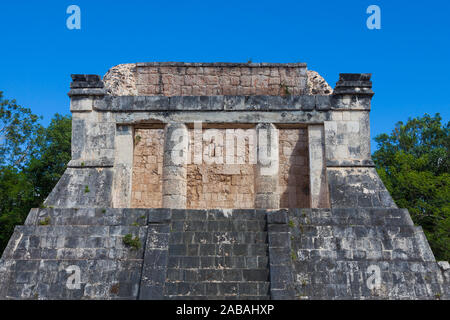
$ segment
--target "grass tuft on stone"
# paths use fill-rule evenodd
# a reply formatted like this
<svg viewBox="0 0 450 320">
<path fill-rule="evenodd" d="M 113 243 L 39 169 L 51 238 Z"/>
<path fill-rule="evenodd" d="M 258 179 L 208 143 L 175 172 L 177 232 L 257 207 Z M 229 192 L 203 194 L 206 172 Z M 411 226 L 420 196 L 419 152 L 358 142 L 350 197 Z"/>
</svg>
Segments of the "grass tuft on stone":
<svg viewBox="0 0 450 320">
<path fill-rule="evenodd" d="M 140 240 L 138 236 L 133 237 L 133 235 L 131 234 L 126 234 L 123 239 L 123 243 L 127 246 L 133 248 L 131 249 L 139 250 L 141 246 L 141 244 Z"/>
<path fill-rule="evenodd" d="M 51 220 L 50 217 L 46 217 L 46 218 L 40 221 L 39 224 L 41 226 L 46 226 L 50 225 Z"/>
</svg>

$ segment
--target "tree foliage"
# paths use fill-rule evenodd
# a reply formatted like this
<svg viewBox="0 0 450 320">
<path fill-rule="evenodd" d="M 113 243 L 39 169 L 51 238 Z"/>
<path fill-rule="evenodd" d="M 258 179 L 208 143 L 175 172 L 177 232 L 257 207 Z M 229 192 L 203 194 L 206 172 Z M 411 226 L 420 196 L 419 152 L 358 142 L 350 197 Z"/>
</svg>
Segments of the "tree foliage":
<svg viewBox="0 0 450 320">
<path fill-rule="evenodd" d="M 0 166 L 8 165 L 19 168 L 23 167 L 33 153 L 35 153 L 36 141 L 39 136 L 43 134 L 43 128 L 38 122 L 41 118 L 33 114 L 30 109 L 17 105 L 15 100 L 7 100 L 3 98 L 3 92 L 0 90 Z"/>
<path fill-rule="evenodd" d="M 27 166 L 24 171 L 33 187 L 33 190 L 39 202 L 44 201 L 47 196 L 52 190 L 65 170 L 67 164 L 71 158 L 71 117 L 56 114 L 50 124 L 39 138 L 37 142 L 38 152 L 32 156 Z"/>
<path fill-rule="evenodd" d="M 5 248 L 16 225 L 23 224 L 31 208 L 40 206 L 58 181 L 70 159 L 71 147 L 71 120 L 70 116 L 55 115 L 46 129 L 38 123 L 39 117 L 33 114 L 30 109 L 24 108 L 16 104 L 15 100 L 9 101 L 4 99 L 0 91 L 0 121 L 2 137 L 0 143 L 0 254 Z"/>
<path fill-rule="evenodd" d="M 34 197 L 32 190 L 32 185 L 29 183 L 25 174 L 11 167 L 2 167 L 0 170 L 0 254 L 6 246 L 15 226 L 24 222 L 30 209 L 31 209 Z"/>
<path fill-rule="evenodd" d="M 422 226 L 437 260 L 450 260 L 450 161 L 449 152 L 450 142 L 449 129 L 450 123 L 444 124 L 440 115 L 431 116 L 426 113 L 424 116 L 408 120 L 406 124 L 399 121 L 390 135 L 384 134 L 378 135 L 375 139 L 379 148 L 373 155 L 378 173 L 394 199 L 398 207 L 408 209 L 415 224 Z"/>
</svg>

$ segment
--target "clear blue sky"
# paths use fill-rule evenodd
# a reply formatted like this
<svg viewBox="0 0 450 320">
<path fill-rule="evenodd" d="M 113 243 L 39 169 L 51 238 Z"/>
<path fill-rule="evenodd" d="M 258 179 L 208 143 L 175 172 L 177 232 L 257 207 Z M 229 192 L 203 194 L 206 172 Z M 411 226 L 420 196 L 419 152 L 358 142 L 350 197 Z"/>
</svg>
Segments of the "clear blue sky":
<svg viewBox="0 0 450 320">
<path fill-rule="evenodd" d="M 375 95 L 373 99 L 371 118 L 372 137 L 382 132 L 390 132 L 397 121 L 429 113 L 440 112 L 445 121 L 449 121 L 450 111 L 450 1 L 363 1 L 299 1 L 233 1 L 157 1 L 45 0 L 39 1 L 2 1 L 0 5 L 1 52 L 0 57 L 0 88 L 7 98 L 14 98 L 21 104 L 44 116 L 44 124 L 48 123 L 54 113 L 69 114 L 69 100 L 67 96 L 71 73 L 87 73 L 104 75 L 109 68 L 120 63 L 158 61 L 211 62 L 246 62 L 250 59 L 254 62 L 306 62 L 309 69 L 318 71 L 334 87 L 340 72 L 372 72 Z M 71 3 L 81 7 L 82 30 L 66 29 L 66 9 Z M 381 9 L 381 30 L 369 30 L 366 26 L 366 7 L 376 3 Z"/>
</svg>

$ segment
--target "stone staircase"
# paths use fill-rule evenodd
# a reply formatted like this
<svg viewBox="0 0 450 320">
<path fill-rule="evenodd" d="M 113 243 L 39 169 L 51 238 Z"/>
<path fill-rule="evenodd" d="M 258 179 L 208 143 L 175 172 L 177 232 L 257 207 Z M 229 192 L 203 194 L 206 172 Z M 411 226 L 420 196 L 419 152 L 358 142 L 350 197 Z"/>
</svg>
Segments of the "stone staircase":
<svg viewBox="0 0 450 320">
<path fill-rule="evenodd" d="M 0 262 L 0 299 L 270 299 L 269 281 L 267 231 L 265 211 L 257 213 L 253 210 L 181 210 L 159 209 L 103 209 L 99 208 L 61 209 L 46 208 L 31 210 L 24 226 L 17 226 Z M 138 238 L 140 245 L 135 248 L 125 245 L 124 237 L 129 234 Z M 80 288 L 70 286 L 74 267 L 80 271 Z M 160 290 L 155 292 L 155 286 Z"/>
<path fill-rule="evenodd" d="M 268 252 L 266 218 L 265 213 L 251 210 L 173 210 L 172 215 L 167 275 L 165 283 L 164 298 L 169 299 L 248 299 L 257 300 L 270 298 L 269 286 Z"/>
<path fill-rule="evenodd" d="M 414 225 L 406 209 L 360 209 L 295 209 L 289 211 L 289 226 L 291 237 L 295 297 L 303 299 L 448 299 L 450 295 L 449 271 L 444 272 L 436 261 L 421 228 Z"/>
<path fill-rule="evenodd" d="M 47 209 L 32 209 L 24 226 L 17 227 L 0 261 L 0 299 L 240 299 L 450 299 L 450 266 L 446 263 L 437 263 L 429 247 L 421 228 L 413 225 L 407 210 L 382 208 L 331 209 L 230 210 L 136 209 Z M 131 234 L 136 243 L 124 243 L 124 237 Z"/>
<path fill-rule="evenodd" d="M 32 209 L 24 226 L 17 226 L 0 262 L 0 299 L 136 299 L 138 294 L 146 234 L 147 213 L 138 210 L 106 209 Z M 125 234 L 132 234 L 140 239 L 140 248 L 128 248 L 123 241 Z M 80 287 L 73 286 L 77 278 L 73 277 L 75 269 L 79 270 Z"/>
</svg>

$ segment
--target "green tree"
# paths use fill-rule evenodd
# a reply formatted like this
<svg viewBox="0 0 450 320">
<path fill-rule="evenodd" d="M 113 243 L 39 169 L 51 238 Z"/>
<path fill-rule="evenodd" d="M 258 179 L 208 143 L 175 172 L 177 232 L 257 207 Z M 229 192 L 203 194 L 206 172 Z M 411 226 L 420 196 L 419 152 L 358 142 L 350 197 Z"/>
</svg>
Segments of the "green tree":
<svg viewBox="0 0 450 320">
<path fill-rule="evenodd" d="M 24 171 L 33 187 L 35 197 L 34 202 L 35 206 L 41 204 L 52 190 L 64 172 L 71 157 L 71 117 L 55 114 L 49 125 L 37 139 L 37 151 L 30 159 L 29 163 Z"/>
<path fill-rule="evenodd" d="M 15 226 L 24 222 L 27 216 L 34 198 L 32 187 L 25 174 L 12 167 L 11 166 L 0 168 L 0 256 L 6 246 L 13 231 Z"/>
<path fill-rule="evenodd" d="M 43 128 L 38 121 L 42 118 L 33 114 L 30 109 L 17 105 L 15 100 L 8 100 L 3 98 L 3 92 L 0 90 L 0 166 L 10 165 L 17 168 L 23 168 L 26 164 L 30 157 L 35 151 L 36 141 L 43 132 Z"/>
<path fill-rule="evenodd" d="M 378 173 L 399 207 L 408 209 L 415 224 L 422 226 L 437 260 L 450 260 L 450 161 L 449 152 L 450 142 L 449 129 L 450 123 L 442 124 L 442 117 L 438 114 L 432 117 L 426 113 L 424 116 L 408 120 L 406 124 L 399 121 L 390 135 L 384 134 L 378 135 L 375 139 L 379 148 L 372 156 L 377 168 Z"/>
<path fill-rule="evenodd" d="M 71 149 L 71 117 L 57 114 L 53 117 L 49 126 L 45 128 L 39 124 L 39 117 L 35 115 L 28 109 L 17 105 L 15 101 L 4 100 L 0 91 L 0 131 L 1 135 L 0 148 L 0 253 L 4 250 L 16 225 L 23 224 L 31 208 L 40 206 L 64 172 L 70 159 Z"/>
</svg>

